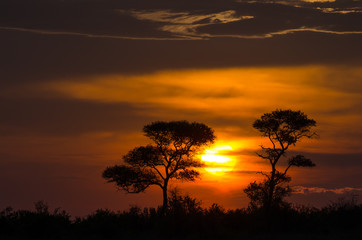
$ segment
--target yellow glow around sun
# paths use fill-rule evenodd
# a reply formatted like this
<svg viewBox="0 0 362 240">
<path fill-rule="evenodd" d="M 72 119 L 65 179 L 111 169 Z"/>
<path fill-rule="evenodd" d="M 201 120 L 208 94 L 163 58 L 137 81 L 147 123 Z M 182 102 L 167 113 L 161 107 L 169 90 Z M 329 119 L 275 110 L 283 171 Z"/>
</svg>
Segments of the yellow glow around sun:
<svg viewBox="0 0 362 240">
<path fill-rule="evenodd" d="M 214 174 L 218 174 L 226 172 L 232 170 L 235 164 L 235 161 L 230 157 L 221 155 L 223 150 L 224 151 L 229 151 L 233 149 L 229 145 L 226 145 L 222 146 L 218 146 L 214 148 L 205 151 L 205 154 L 201 155 L 201 160 L 205 162 L 206 166 L 205 170 L 210 173 Z"/>
<path fill-rule="evenodd" d="M 218 174 L 222 173 L 233 170 L 230 168 L 205 168 L 206 171 L 213 174 Z"/>
<path fill-rule="evenodd" d="M 230 159 L 230 158 L 225 156 L 221 156 L 212 154 L 204 154 L 206 155 L 202 155 L 202 160 L 207 162 L 220 163 L 225 163 L 231 160 Z"/>
</svg>

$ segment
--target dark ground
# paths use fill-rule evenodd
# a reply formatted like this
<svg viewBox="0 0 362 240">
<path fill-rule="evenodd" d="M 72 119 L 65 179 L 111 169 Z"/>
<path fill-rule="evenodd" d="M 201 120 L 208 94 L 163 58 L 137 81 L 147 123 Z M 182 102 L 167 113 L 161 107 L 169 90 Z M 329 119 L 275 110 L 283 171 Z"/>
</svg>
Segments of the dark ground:
<svg viewBox="0 0 362 240">
<path fill-rule="evenodd" d="M 155 239 L 159 240 L 166 239 L 170 240 L 187 239 L 244 239 L 257 240 L 272 239 L 285 240 L 290 239 L 297 240 L 301 239 L 316 240 L 326 239 L 330 240 L 339 239 L 362 239 L 362 206 L 347 201 L 343 202 L 333 203 L 321 209 L 302 207 L 289 207 L 272 211 L 267 218 L 263 210 L 240 209 L 225 211 L 221 206 L 214 204 L 206 209 L 201 207 L 201 203 L 195 199 L 185 196 L 171 202 L 167 214 L 162 214 L 160 209 L 131 207 L 128 211 L 116 212 L 101 209 L 83 218 L 73 218 L 65 211 L 58 209 L 50 211 L 48 206 L 42 201 L 35 203 L 35 211 L 6 209 L 0 212 L 0 239 L 8 240 L 23 239 L 57 239 L 62 240 L 85 239 L 89 240 L 108 239 Z"/>
</svg>

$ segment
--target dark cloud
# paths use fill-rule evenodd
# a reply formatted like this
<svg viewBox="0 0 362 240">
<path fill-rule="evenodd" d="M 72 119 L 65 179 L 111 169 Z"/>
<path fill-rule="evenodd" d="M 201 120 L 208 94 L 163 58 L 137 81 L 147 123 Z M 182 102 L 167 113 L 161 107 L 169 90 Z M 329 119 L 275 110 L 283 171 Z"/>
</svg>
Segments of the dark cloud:
<svg viewBox="0 0 362 240">
<path fill-rule="evenodd" d="M 301 153 L 312 159 L 317 165 L 318 166 L 322 168 L 327 167 L 331 167 L 342 166 L 348 162 L 348 166 L 352 166 L 357 168 L 361 168 L 362 166 L 362 154 L 360 153 L 347 154 L 349 153 L 341 154 L 343 153 L 339 154 L 333 153 L 334 154 L 321 153 Z M 294 152 L 290 154 L 300 154 L 298 153 L 294 153 Z"/>
<path fill-rule="evenodd" d="M 362 47 L 360 43 L 362 39 L 362 35 L 357 35 L 349 38 L 339 35 L 333 36 L 315 33 L 297 33 L 291 36 L 279 36 L 274 38 L 264 39 L 217 39 L 206 41 L 145 41 L 86 38 L 82 37 L 42 35 L 21 32 L 7 31 L 0 31 L 1 52 L 0 61 L 2 79 L 1 84 L 3 90 L 6 85 L 12 85 L 27 82 L 56 80 L 62 78 L 66 78 L 100 74 L 113 74 L 117 73 L 132 74 L 138 74 L 160 70 L 194 68 L 216 68 L 246 66 L 271 66 L 282 65 L 343 63 L 351 65 L 362 63 Z"/>
<path fill-rule="evenodd" d="M 358 169 L 362 167 L 362 154 L 360 153 L 319 153 L 305 152 L 301 152 L 290 150 L 285 156 L 285 158 L 281 158 L 280 162 L 278 163 L 282 166 L 286 166 L 287 164 L 287 159 L 298 154 L 301 154 L 310 159 L 315 163 L 317 168 L 320 169 L 327 169 L 346 166 L 356 168 Z"/>
<path fill-rule="evenodd" d="M 361 189 L 345 188 L 341 188 L 339 189 L 325 189 L 326 191 L 319 192 L 311 191 L 307 193 L 301 194 L 292 194 L 288 199 L 290 202 L 307 206 L 311 206 L 321 208 L 335 204 L 338 206 L 338 203 L 342 205 L 354 202 L 355 203 L 360 203 L 362 199 L 360 194 L 362 193 Z M 312 190 L 315 190 L 319 188 L 309 188 Z M 343 192 L 334 192 L 340 190 Z"/>
<path fill-rule="evenodd" d="M 240 170 L 233 170 L 227 173 L 235 174 L 239 175 L 240 174 L 248 175 L 249 174 L 257 174 L 258 172 L 259 171 L 254 171 Z"/>
<path fill-rule="evenodd" d="M 313 187 L 295 186 L 293 188 L 294 193 L 297 194 L 303 194 L 322 193 L 327 193 L 344 194 L 350 192 L 362 191 L 362 188 L 356 188 L 348 187 L 332 189 L 328 188 Z"/>
<path fill-rule="evenodd" d="M 0 22 L 2 27 L 7 26 L 28 29 L 41 29 L 45 31 L 52 32 L 60 31 L 63 32 L 105 35 L 110 34 L 121 36 L 150 37 L 156 34 L 161 37 L 166 34 L 161 31 L 157 31 L 157 23 L 144 22 L 125 14 L 105 2 L 101 4 L 100 2 L 96 3 L 91 1 L 87 2 L 73 2 L 65 1 L 37 2 L 24 2 L 20 4 L 2 3 Z"/>
<path fill-rule="evenodd" d="M 0 109 L 1 113 L 0 126 L 1 135 L 26 135 L 30 134 L 51 135 L 61 136 L 82 134 L 91 132 L 108 131 L 118 131 L 122 132 L 139 131 L 144 124 L 150 122 L 152 119 L 138 113 L 140 109 L 126 103 L 107 103 L 91 102 L 79 100 L 55 99 L 6 99 L 2 98 L 0 102 Z"/>
</svg>

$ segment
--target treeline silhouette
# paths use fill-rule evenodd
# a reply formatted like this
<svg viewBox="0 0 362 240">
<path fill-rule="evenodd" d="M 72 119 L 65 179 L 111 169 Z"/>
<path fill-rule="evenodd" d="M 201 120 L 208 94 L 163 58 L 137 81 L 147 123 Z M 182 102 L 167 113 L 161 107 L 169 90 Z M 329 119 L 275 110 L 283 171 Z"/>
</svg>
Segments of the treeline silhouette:
<svg viewBox="0 0 362 240">
<path fill-rule="evenodd" d="M 259 182 L 251 182 L 244 191 L 250 200 L 248 208 L 231 210 L 226 210 L 218 204 L 213 204 L 209 207 L 203 207 L 200 201 L 176 190 L 169 191 L 169 181 L 195 181 L 200 175 L 197 169 L 205 166 L 197 156 L 203 148 L 215 142 L 214 130 L 201 123 L 184 121 L 154 122 L 145 126 L 142 131 L 154 144 L 136 147 L 123 156 L 123 162 L 117 165 L 108 167 L 104 170 L 102 176 L 107 182 L 114 183 L 118 189 L 130 193 L 141 193 L 152 185 L 161 188 L 163 203 L 157 208 L 141 208 L 134 206 L 125 211 L 113 211 L 105 209 L 99 209 L 85 217 L 72 218 L 69 213 L 59 208 L 51 211 L 44 201 L 35 202 L 35 211 L 23 210 L 15 210 L 9 207 L 0 212 L 0 240 L 29 239 L 57 239 L 61 240 L 86 239 L 155 239 L 159 240 L 198 239 L 294 239 L 362 239 L 362 205 L 357 204 L 355 196 L 334 202 L 321 209 L 303 206 L 294 206 L 284 200 L 293 190 L 289 185 L 291 178 L 287 171 L 292 167 L 314 167 L 315 163 L 303 155 L 285 156 L 290 149 L 303 139 L 317 136 L 313 129 L 317 124 L 301 111 L 278 110 L 263 114 L 252 126 L 258 130 L 262 137 L 266 137 L 270 143 L 267 147 L 262 145 L 256 155 L 266 161 L 270 168 L 270 172 L 259 172 L 265 179 Z M 280 164 L 282 160 L 285 164 Z"/>
<path fill-rule="evenodd" d="M 63 210 L 57 209 L 50 211 L 48 206 L 42 201 L 35 203 L 35 210 L 14 210 L 9 207 L 0 212 L 0 239 L 85 239 L 89 240 L 96 239 L 333 239 L 362 239 L 362 204 L 357 204 L 354 199 L 342 200 L 332 203 L 325 207 L 320 209 L 302 206 L 292 206 L 273 210 L 271 221 L 266 219 L 263 211 L 252 209 L 244 209 L 226 210 L 218 204 L 214 204 L 207 208 L 203 208 L 200 201 L 187 195 L 183 195 L 173 192 L 169 198 L 169 207 L 165 215 L 161 206 L 157 208 L 141 208 L 134 206 L 125 211 L 113 211 L 105 209 L 99 209 L 85 217 L 71 218 L 70 214 Z"/>
</svg>

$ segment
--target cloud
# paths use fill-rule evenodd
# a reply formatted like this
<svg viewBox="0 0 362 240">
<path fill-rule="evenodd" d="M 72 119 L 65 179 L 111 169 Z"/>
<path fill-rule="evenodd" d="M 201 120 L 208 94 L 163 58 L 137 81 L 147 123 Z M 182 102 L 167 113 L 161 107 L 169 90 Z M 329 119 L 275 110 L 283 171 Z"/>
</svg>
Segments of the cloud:
<svg viewBox="0 0 362 240">
<path fill-rule="evenodd" d="M 362 8 L 352 8 L 344 9 L 332 8 L 328 7 L 330 8 L 324 8 L 319 7 L 315 8 L 318 9 L 325 13 L 337 13 L 341 14 L 358 13 L 362 13 Z"/>
<path fill-rule="evenodd" d="M 336 2 L 336 0 L 300 0 L 304 2 L 315 3 L 321 3 L 332 2 Z"/>
<path fill-rule="evenodd" d="M 308 152 L 331 153 L 346 154 L 334 158 L 326 156 L 315 156 L 321 161 L 316 164 L 338 162 L 340 158 L 352 158 L 346 155 L 360 153 L 360 143 L 361 129 L 356 128 L 362 117 L 359 91 L 362 87 L 360 80 L 362 76 L 362 70 L 357 67 L 348 67 L 304 66 L 302 67 L 260 68 L 240 68 L 209 70 L 165 71 L 151 74 L 129 75 L 102 75 L 95 77 L 89 77 L 85 80 L 67 79 L 30 85 L 17 93 L 18 95 L 27 94 L 39 95 L 48 94 L 62 97 L 75 102 L 94 102 L 95 109 L 106 116 L 112 116 L 116 110 L 116 106 L 120 103 L 120 108 L 130 112 L 129 119 L 135 118 L 173 120 L 184 119 L 203 122 L 215 128 L 219 136 L 230 141 L 240 141 L 234 145 L 239 145 L 241 148 L 227 154 L 242 159 L 246 157 L 254 156 L 255 148 L 267 140 L 260 137 L 254 138 L 260 134 L 252 128 L 253 121 L 264 113 L 271 111 L 277 108 L 301 110 L 317 121 L 318 125 L 317 131 L 322 138 L 301 146 Z M 121 119 L 122 114 L 117 114 L 114 118 L 118 120 L 109 120 L 109 128 L 113 127 L 117 130 L 116 122 Z M 105 124 L 105 120 L 97 116 L 99 123 Z M 91 114 L 79 115 L 80 120 Z M 113 111 L 101 111 L 101 106 Z M 240 137 L 247 138 L 246 143 L 241 142 Z M 339 81 L 342 77 L 349 79 L 343 82 Z M 353 159 L 358 160 L 358 154 Z M 8 92 L 8 96 L 14 95 Z M 344 86 L 347 82 L 348 87 Z"/>
<path fill-rule="evenodd" d="M 253 16 L 237 16 L 236 11 L 232 10 L 224 11 L 215 13 L 203 14 L 193 14 L 189 12 L 172 12 L 169 10 L 165 10 L 161 11 L 153 11 L 149 12 L 145 11 L 131 11 L 130 14 L 136 18 L 142 20 L 146 20 L 165 23 L 165 25 L 161 27 L 161 30 L 170 32 L 171 33 L 182 36 L 197 36 L 203 38 L 197 32 L 197 28 L 204 26 L 215 24 L 221 24 L 244 20 L 253 18 Z"/>
<path fill-rule="evenodd" d="M 284 35 L 291 34 L 299 32 L 313 32 L 327 34 L 345 35 L 356 34 L 362 34 L 362 31 L 337 31 L 322 29 L 314 28 L 300 27 L 302 28 L 291 29 L 287 29 L 279 31 L 258 35 L 210 35 L 206 34 L 203 36 L 214 37 L 229 37 L 236 38 L 253 39 L 257 39 L 270 38 L 279 35 Z"/>
<path fill-rule="evenodd" d="M 274 4 L 290 5 L 295 6 L 311 6 L 305 4 L 312 3 L 314 4 L 319 3 L 317 4 L 323 3 L 321 4 L 328 3 L 334 3 L 338 1 L 339 0 L 237 0 L 237 2 L 243 3 L 241 2 L 255 3 Z"/>
<path fill-rule="evenodd" d="M 151 37 L 134 37 L 130 36 L 112 35 L 100 34 L 84 33 L 68 31 L 58 31 L 54 30 L 36 29 L 28 28 L 14 27 L 10 27 L 0 26 L 0 29 L 3 30 L 13 31 L 26 32 L 45 35 L 55 35 L 74 36 L 92 38 L 97 38 L 114 39 L 118 39 L 123 40 L 121 39 L 130 40 L 184 40 L 184 38 L 170 37 L 171 38 Z"/>
<path fill-rule="evenodd" d="M 150 122 L 153 118 L 138 114 L 140 109 L 129 103 L 103 103 L 87 101 L 67 99 L 28 98 L 18 99 L 4 98 L 0 98 L 0 109 L 1 113 L 0 126 L 0 132 L 2 136 L 17 136 L 36 135 L 59 136 L 72 136 L 96 132 L 123 132 L 138 131 L 145 123 Z"/>
<path fill-rule="evenodd" d="M 106 75 L 89 78 L 85 81 L 67 80 L 48 82 L 32 87 L 37 87 L 43 91 L 51 91 L 72 98 L 106 102 L 132 102 L 140 104 L 150 104 L 177 109 L 207 111 L 212 110 L 220 112 L 223 116 L 238 117 L 231 109 L 244 109 L 248 118 L 254 109 L 261 110 L 271 104 L 278 106 L 290 102 L 296 105 L 303 105 L 305 109 L 313 107 L 307 105 L 304 100 L 319 102 L 319 109 L 315 111 L 323 114 L 338 110 L 337 114 L 342 114 L 339 110 L 343 110 L 345 114 L 350 114 L 360 108 L 358 91 L 362 86 L 359 82 L 362 76 L 362 70 L 357 67 L 336 67 L 332 69 L 324 66 L 309 66 L 304 67 L 266 68 L 235 68 L 211 70 L 164 71 L 146 75 Z M 339 79 L 345 75 L 346 70 L 348 74 L 348 82 L 353 88 L 344 86 L 345 82 L 341 83 Z M 294 76 L 294 81 L 290 82 L 290 76 Z M 27 90 L 31 89 L 30 85 Z"/>
<path fill-rule="evenodd" d="M 311 187 L 297 186 L 293 186 L 293 193 L 296 194 L 304 194 L 323 193 L 327 193 L 344 194 L 349 192 L 362 191 L 362 188 L 345 187 L 341 188 L 337 188 L 333 189 L 318 187 Z"/>
<path fill-rule="evenodd" d="M 234 170 L 230 171 L 230 173 L 235 174 L 248 174 L 246 175 L 251 174 L 257 174 L 258 172 L 259 171 L 255 171 L 241 170 Z"/>
<path fill-rule="evenodd" d="M 134 11 L 136 10 L 132 11 L 131 10 L 131 14 L 137 18 L 143 20 L 149 20 L 157 22 L 163 22 L 173 24 L 193 24 L 201 22 L 206 22 L 203 24 L 221 23 L 225 23 L 243 20 L 244 19 L 249 19 L 254 17 L 250 16 L 236 16 L 236 12 L 233 10 L 225 11 L 216 13 L 206 14 L 193 14 L 186 12 L 172 12 L 168 10 L 147 12 L 141 11 Z"/>
</svg>

